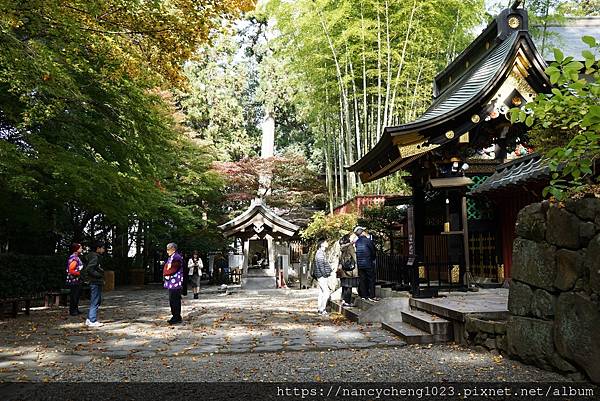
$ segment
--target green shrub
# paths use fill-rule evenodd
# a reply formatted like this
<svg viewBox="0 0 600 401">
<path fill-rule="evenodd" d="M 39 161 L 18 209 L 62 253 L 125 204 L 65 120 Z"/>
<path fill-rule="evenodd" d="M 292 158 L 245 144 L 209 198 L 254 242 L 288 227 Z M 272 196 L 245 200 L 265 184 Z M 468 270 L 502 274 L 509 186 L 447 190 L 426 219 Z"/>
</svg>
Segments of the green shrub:
<svg viewBox="0 0 600 401">
<path fill-rule="evenodd" d="M 584 36 L 581 40 L 591 48 L 582 52 L 583 63 L 571 57 L 565 57 L 559 49 L 554 49 L 555 61 L 545 70 L 554 86 L 549 94 L 540 94 L 532 101 L 520 108 L 511 108 L 511 122 L 521 122 L 530 128 L 529 135 L 535 148 L 549 159 L 551 175 L 550 185 L 544 189 L 544 196 L 551 195 L 558 200 L 563 200 L 578 192 L 587 192 L 598 183 L 598 174 L 594 172 L 594 166 L 600 158 L 600 60 L 597 55 L 600 50 L 600 44 L 594 37 Z"/>
<path fill-rule="evenodd" d="M 46 256 L 14 254 L 0 254 L 0 299 L 14 297 L 26 296 L 62 288 L 65 286 L 67 255 L 54 255 Z"/>
<path fill-rule="evenodd" d="M 323 212 L 317 212 L 312 217 L 310 224 L 302 231 L 301 236 L 305 241 L 316 241 L 322 238 L 330 241 L 339 239 L 344 235 L 352 232 L 353 227 L 357 225 L 357 215 L 352 213 L 342 214 L 326 214 Z"/>
</svg>

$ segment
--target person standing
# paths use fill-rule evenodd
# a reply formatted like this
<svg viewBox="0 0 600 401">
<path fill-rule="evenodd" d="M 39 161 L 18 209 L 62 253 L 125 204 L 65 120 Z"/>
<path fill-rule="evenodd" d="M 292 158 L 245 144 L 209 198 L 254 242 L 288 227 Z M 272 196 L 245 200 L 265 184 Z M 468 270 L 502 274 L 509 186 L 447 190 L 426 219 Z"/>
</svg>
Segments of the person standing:
<svg viewBox="0 0 600 401">
<path fill-rule="evenodd" d="M 70 247 L 70 255 L 67 261 L 67 269 L 66 286 L 70 289 L 69 310 L 69 314 L 72 316 L 76 316 L 82 313 L 78 309 L 81 291 L 81 272 L 83 269 L 83 264 L 80 257 L 82 250 L 81 244 L 77 243 L 73 243 Z"/>
<path fill-rule="evenodd" d="M 168 322 L 171 325 L 182 323 L 181 308 L 181 303 L 183 279 L 183 259 L 177 251 L 177 245 L 174 243 L 168 243 L 166 249 L 167 253 L 169 256 L 163 267 L 164 286 L 169 292 L 169 301 L 172 317 Z"/>
<path fill-rule="evenodd" d="M 348 234 L 341 238 L 339 242 L 341 251 L 338 268 L 342 290 L 342 306 L 354 306 L 352 303 L 352 287 L 358 287 L 359 278 L 359 274 L 354 243 L 357 238 L 355 234 Z"/>
<path fill-rule="evenodd" d="M 331 267 L 327 259 L 325 251 L 328 247 L 328 243 L 326 239 L 319 240 L 317 251 L 315 255 L 315 261 L 314 276 L 318 283 L 319 288 L 318 303 L 318 313 L 322 315 L 327 315 L 326 309 L 330 294 L 328 279 L 332 271 Z"/>
<path fill-rule="evenodd" d="M 199 256 L 198 251 L 193 251 L 192 256 L 188 262 L 188 275 L 193 287 L 194 299 L 198 299 L 199 295 L 203 264 L 202 260 Z"/>
<path fill-rule="evenodd" d="M 353 231 L 358 237 L 355 243 L 355 247 L 357 260 L 357 264 L 359 272 L 359 295 L 363 298 L 365 298 L 376 302 L 375 293 L 375 268 L 376 250 L 373 241 L 365 235 L 365 230 L 363 227 L 357 226 Z"/>
<path fill-rule="evenodd" d="M 101 256 L 106 250 L 106 245 L 103 243 L 95 243 L 92 247 L 92 251 L 89 252 L 87 256 L 87 264 L 84 270 L 84 278 L 90 287 L 90 306 L 85 324 L 90 327 L 99 327 L 103 325 L 97 320 L 98 311 L 102 301 L 102 289 L 104 285 L 104 271 L 101 266 Z"/>
</svg>

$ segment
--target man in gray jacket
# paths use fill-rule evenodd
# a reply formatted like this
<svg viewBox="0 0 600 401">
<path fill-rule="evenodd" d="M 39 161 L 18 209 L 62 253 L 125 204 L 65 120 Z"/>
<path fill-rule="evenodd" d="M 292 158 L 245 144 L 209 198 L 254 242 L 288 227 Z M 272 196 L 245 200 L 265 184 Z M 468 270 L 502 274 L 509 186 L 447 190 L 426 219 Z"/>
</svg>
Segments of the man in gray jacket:
<svg viewBox="0 0 600 401">
<path fill-rule="evenodd" d="M 85 324 L 90 327 L 99 327 L 103 325 L 97 320 L 97 314 L 102 298 L 102 288 L 104 284 L 104 271 L 101 266 L 101 255 L 106 251 L 106 245 L 103 243 L 95 243 L 92 247 L 92 251 L 89 252 L 87 256 L 87 264 L 84 269 L 83 275 L 85 280 L 90 286 L 90 306 L 87 318 Z"/>
<path fill-rule="evenodd" d="M 332 272 L 331 266 L 327 260 L 325 252 L 328 246 L 327 240 L 323 239 L 318 242 L 318 248 L 315 257 L 314 277 L 318 282 L 319 289 L 318 302 L 318 313 L 322 315 L 327 315 L 326 308 L 330 296 L 330 292 L 328 282 L 328 278 Z"/>
</svg>

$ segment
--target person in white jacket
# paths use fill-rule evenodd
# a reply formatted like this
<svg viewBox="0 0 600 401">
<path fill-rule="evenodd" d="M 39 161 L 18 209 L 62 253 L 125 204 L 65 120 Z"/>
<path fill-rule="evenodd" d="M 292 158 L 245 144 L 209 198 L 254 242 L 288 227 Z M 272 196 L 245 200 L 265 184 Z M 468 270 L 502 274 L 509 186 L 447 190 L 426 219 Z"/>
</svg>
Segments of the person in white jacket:
<svg viewBox="0 0 600 401">
<path fill-rule="evenodd" d="M 200 285 L 202 274 L 203 263 L 201 258 L 199 256 L 198 251 L 193 251 L 192 256 L 188 262 L 188 276 L 193 287 L 194 299 L 198 299 L 200 289 Z"/>
</svg>

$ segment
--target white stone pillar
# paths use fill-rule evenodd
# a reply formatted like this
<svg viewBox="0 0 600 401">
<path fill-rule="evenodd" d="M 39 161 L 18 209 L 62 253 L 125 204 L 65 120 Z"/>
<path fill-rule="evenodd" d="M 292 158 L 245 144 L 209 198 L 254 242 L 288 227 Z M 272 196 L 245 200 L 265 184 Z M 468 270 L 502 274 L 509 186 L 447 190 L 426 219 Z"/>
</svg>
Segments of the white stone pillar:
<svg viewBox="0 0 600 401">
<path fill-rule="evenodd" d="M 263 122 L 262 127 L 261 158 L 265 159 L 274 156 L 274 145 L 275 125 L 275 121 L 273 117 L 270 113 L 267 113 Z"/>
<path fill-rule="evenodd" d="M 268 274 L 274 276 L 275 276 L 276 271 L 275 270 L 276 255 L 275 253 L 273 237 L 269 235 L 266 235 L 268 251 L 269 259 L 269 267 Z"/>
<path fill-rule="evenodd" d="M 249 251 L 250 241 L 249 239 L 245 239 L 243 243 L 243 260 L 242 265 L 243 273 L 245 276 L 248 272 Z"/>
</svg>

